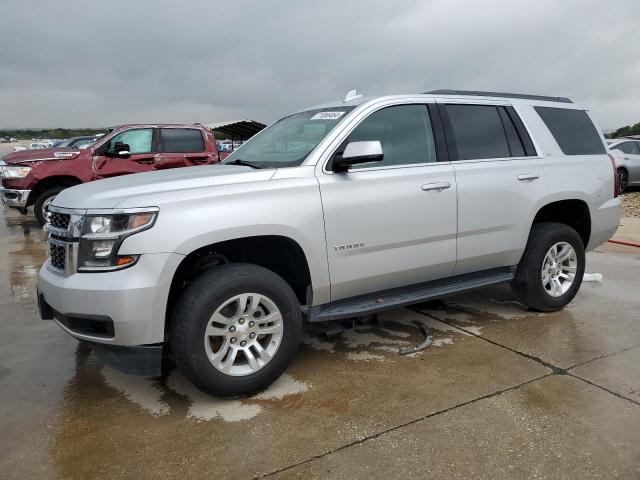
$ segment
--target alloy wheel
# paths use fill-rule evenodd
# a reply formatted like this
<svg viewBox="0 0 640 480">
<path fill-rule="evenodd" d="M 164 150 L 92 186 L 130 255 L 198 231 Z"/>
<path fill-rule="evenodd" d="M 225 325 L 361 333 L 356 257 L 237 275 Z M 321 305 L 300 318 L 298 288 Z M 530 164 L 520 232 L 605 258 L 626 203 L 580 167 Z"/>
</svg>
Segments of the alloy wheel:
<svg viewBox="0 0 640 480">
<path fill-rule="evenodd" d="M 261 369 L 271 361 L 280 346 L 283 336 L 283 320 L 281 312 L 273 301 L 264 295 L 256 293 L 244 293 L 235 296 L 222 303 L 209 320 L 204 335 L 205 351 L 210 362 L 218 371 L 231 376 L 244 376 L 252 374 Z"/>
<path fill-rule="evenodd" d="M 571 287 L 575 280 L 578 264 L 576 252 L 572 246 L 566 242 L 558 242 L 550 248 L 544 258 L 541 273 L 542 283 L 546 293 L 553 297 L 559 297 L 565 294 Z"/>
</svg>

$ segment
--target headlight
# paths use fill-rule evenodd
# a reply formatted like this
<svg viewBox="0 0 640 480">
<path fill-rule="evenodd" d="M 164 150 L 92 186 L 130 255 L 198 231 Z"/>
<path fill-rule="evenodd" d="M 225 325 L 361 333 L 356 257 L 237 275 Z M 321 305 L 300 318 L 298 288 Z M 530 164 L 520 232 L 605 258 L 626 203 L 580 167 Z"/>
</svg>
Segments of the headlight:
<svg viewBox="0 0 640 480">
<path fill-rule="evenodd" d="M 80 239 L 78 259 L 78 272 L 115 270 L 134 265 L 139 255 L 118 255 L 118 250 L 124 239 L 129 236 L 152 227 L 158 214 L 158 208 L 131 213 L 117 213 L 105 215 L 96 215 L 88 214 L 84 220 Z"/>
<path fill-rule="evenodd" d="M 23 178 L 27 176 L 31 171 L 31 167 L 24 166 L 4 165 L 2 168 L 2 176 L 5 178 Z"/>
</svg>

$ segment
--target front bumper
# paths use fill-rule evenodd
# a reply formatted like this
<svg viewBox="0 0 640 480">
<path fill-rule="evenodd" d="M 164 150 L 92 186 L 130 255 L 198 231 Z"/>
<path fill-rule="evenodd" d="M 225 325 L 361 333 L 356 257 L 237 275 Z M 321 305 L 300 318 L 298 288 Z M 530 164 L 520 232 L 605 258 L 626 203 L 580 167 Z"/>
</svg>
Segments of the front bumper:
<svg viewBox="0 0 640 480">
<path fill-rule="evenodd" d="M 9 207 L 20 208 L 26 208 L 29 195 L 32 190 L 27 190 L 7 189 L 3 187 L 0 187 L 0 195 L 2 203 Z"/>
<path fill-rule="evenodd" d="M 120 271 L 93 273 L 75 273 L 65 277 L 51 270 L 49 260 L 41 267 L 37 285 L 41 306 L 41 315 L 46 318 L 45 311 L 68 333 L 78 339 L 105 345 L 139 347 L 163 343 L 165 339 L 165 318 L 167 302 L 173 274 L 184 256 L 174 253 L 142 254 L 136 265 Z"/>
<path fill-rule="evenodd" d="M 117 370 L 128 374 L 150 376 L 160 376 L 162 371 L 163 345 L 122 346 L 83 341 L 87 344 L 104 363 Z M 38 309 L 43 320 L 50 320 L 54 319 L 67 330 L 89 332 L 94 335 L 108 336 L 113 334 L 113 321 L 107 317 L 81 316 L 68 316 L 54 310 L 44 299 L 43 293 L 38 292 Z"/>
</svg>

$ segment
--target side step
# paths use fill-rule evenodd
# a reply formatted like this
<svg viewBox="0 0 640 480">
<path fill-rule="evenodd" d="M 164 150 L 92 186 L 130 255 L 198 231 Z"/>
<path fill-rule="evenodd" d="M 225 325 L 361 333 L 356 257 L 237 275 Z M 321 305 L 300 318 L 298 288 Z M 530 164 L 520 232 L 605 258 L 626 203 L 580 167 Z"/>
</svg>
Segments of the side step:
<svg viewBox="0 0 640 480">
<path fill-rule="evenodd" d="M 440 298 L 496 284 L 504 283 L 513 280 L 515 268 L 511 267 L 504 267 L 484 271 L 387 290 L 371 293 L 312 307 L 303 307 L 312 322 L 333 320 L 365 315 L 403 306 Z"/>
</svg>

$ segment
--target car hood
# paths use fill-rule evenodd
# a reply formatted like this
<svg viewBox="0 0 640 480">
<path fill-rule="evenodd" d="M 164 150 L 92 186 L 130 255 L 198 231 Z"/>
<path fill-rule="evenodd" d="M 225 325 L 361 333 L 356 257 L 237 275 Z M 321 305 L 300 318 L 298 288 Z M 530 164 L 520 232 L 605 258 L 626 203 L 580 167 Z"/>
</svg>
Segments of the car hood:
<svg viewBox="0 0 640 480">
<path fill-rule="evenodd" d="M 53 160 L 57 160 L 74 159 L 84 151 L 66 147 L 55 147 L 57 148 L 39 149 L 28 149 L 9 153 L 2 158 L 3 161 L 9 164 L 15 164 L 29 162 L 35 162 Z"/>
<path fill-rule="evenodd" d="M 250 167 L 230 165 L 211 165 L 207 166 L 187 167 L 127 175 L 86 183 L 64 190 L 56 196 L 53 205 L 64 208 L 85 209 L 149 207 L 173 201 L 203 190 L 209 191 L 212 187 L 268 180 L 275 174 L 275 169 L 255 170 Z"/>
</svg>

